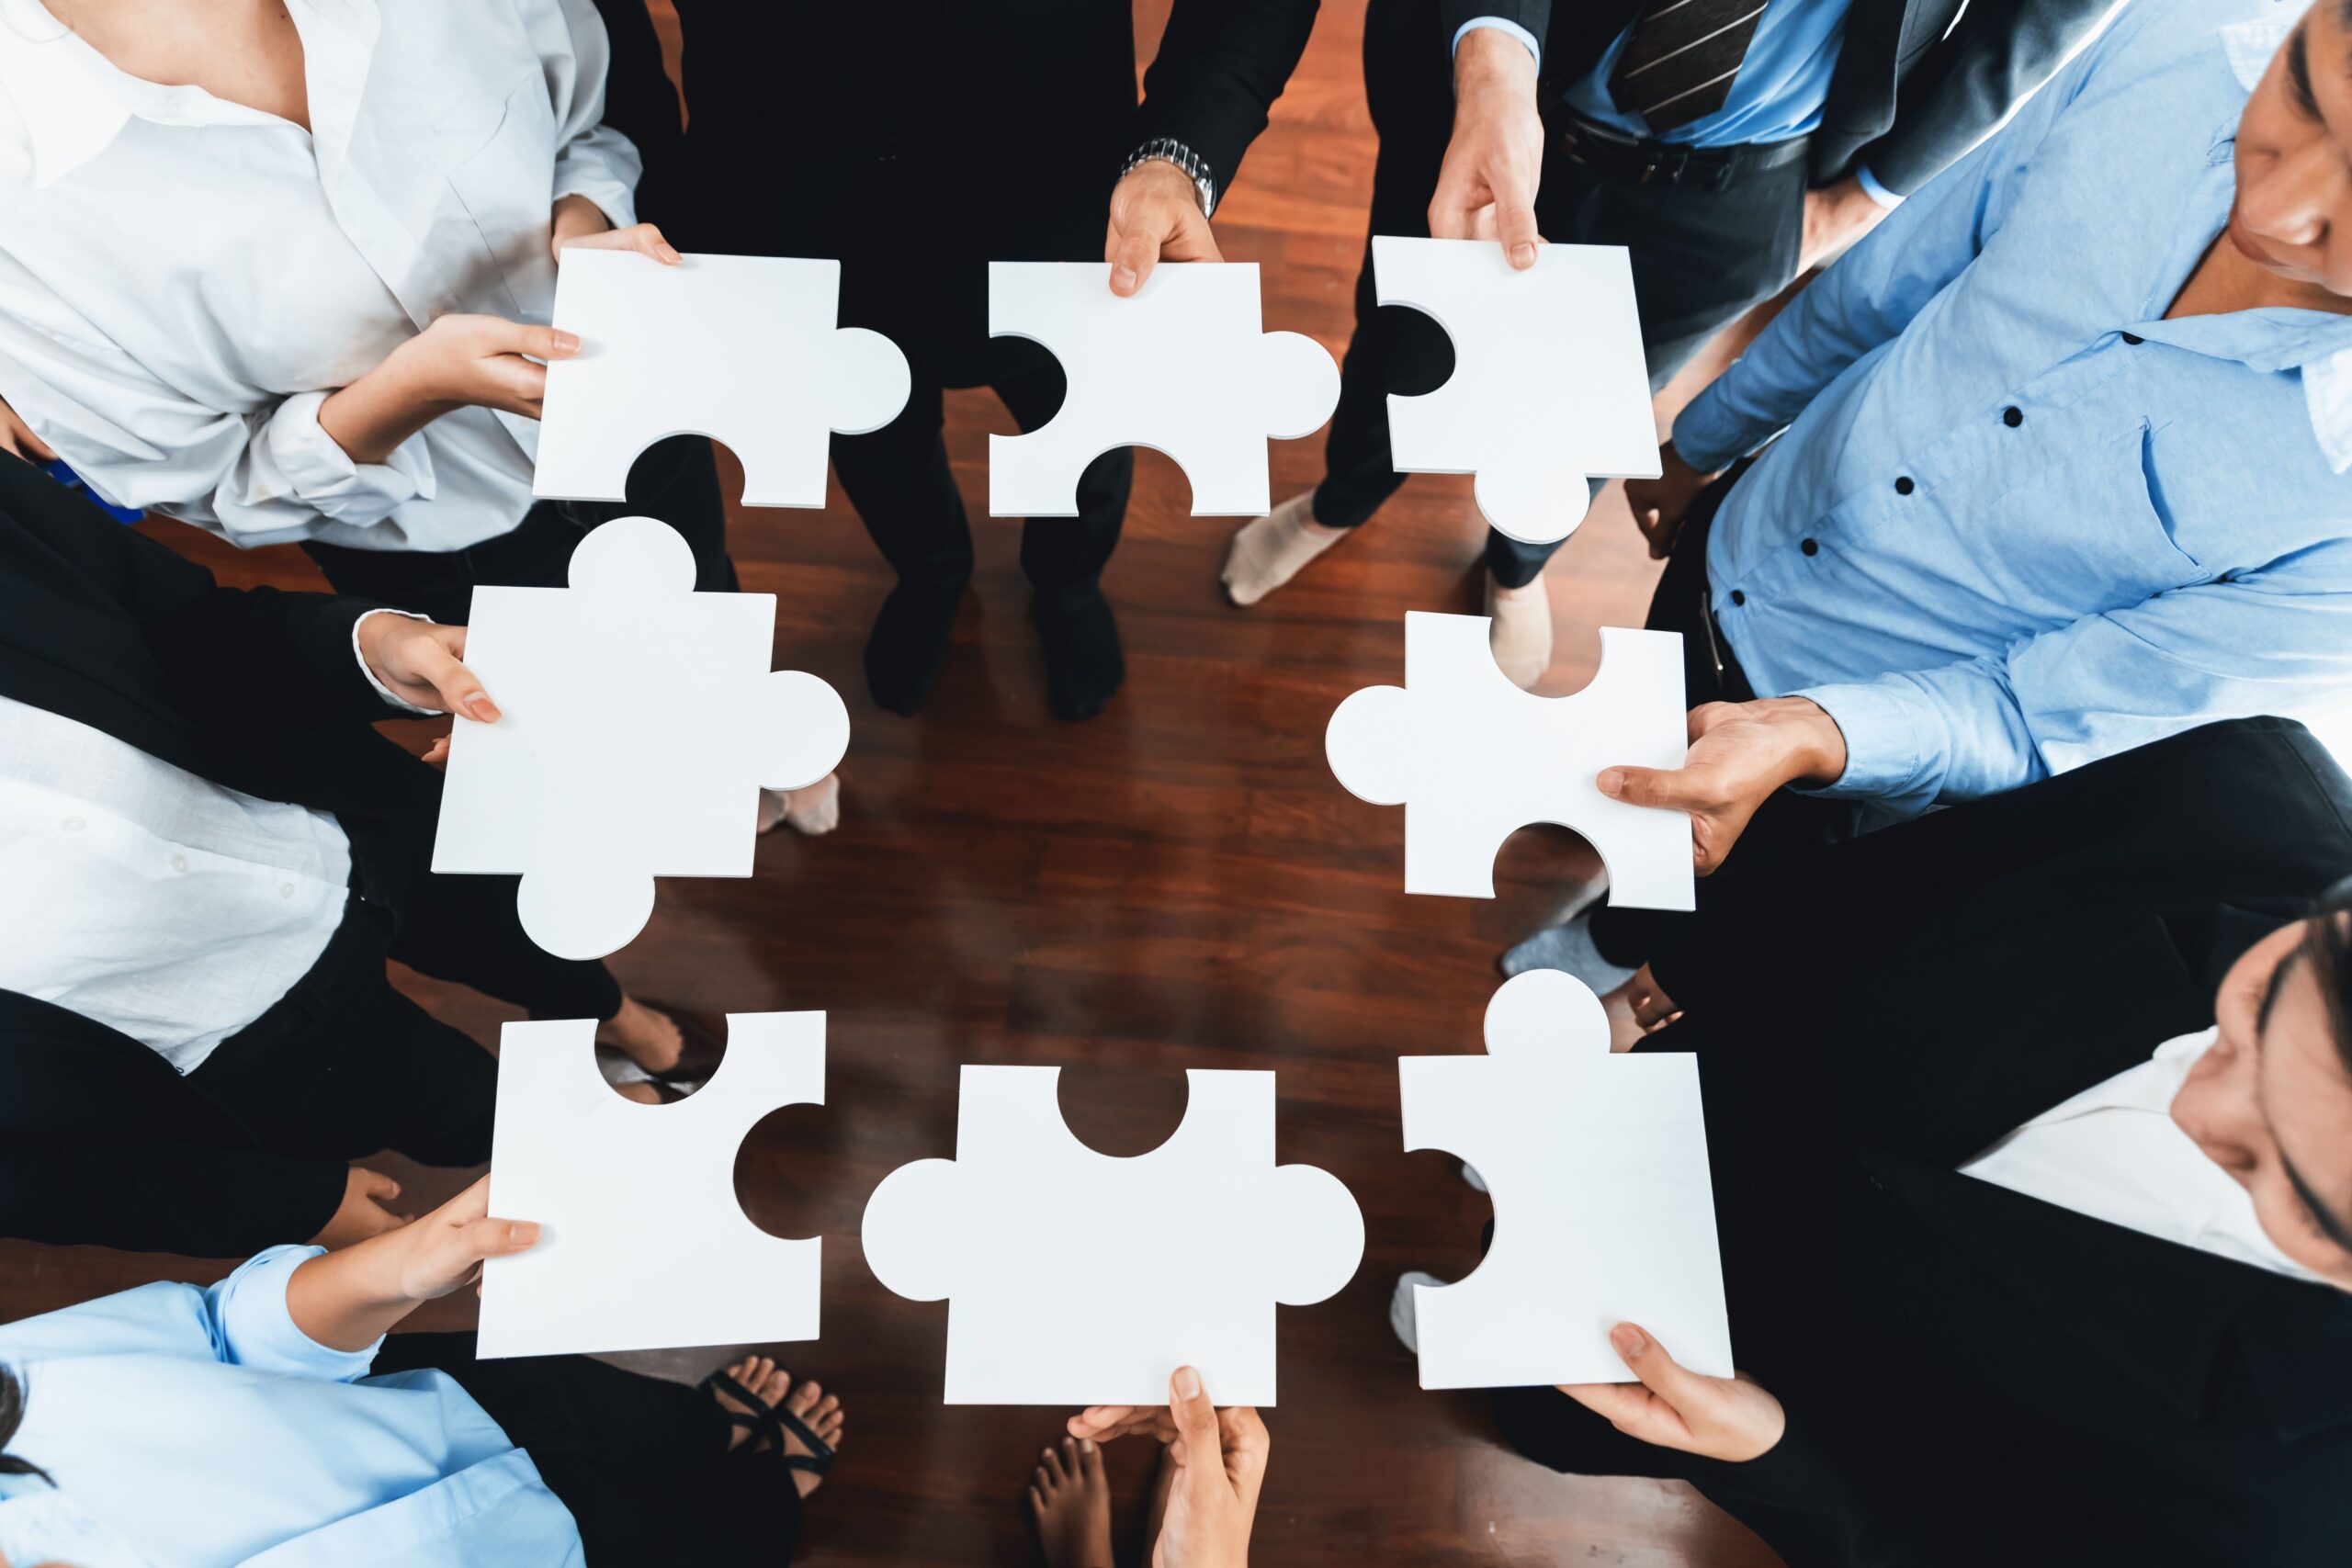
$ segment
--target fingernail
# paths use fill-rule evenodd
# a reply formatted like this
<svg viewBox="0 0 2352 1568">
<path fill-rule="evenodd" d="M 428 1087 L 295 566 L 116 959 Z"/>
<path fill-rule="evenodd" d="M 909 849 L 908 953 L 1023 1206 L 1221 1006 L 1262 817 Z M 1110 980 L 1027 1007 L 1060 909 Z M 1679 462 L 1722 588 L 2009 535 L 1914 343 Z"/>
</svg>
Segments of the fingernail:
<svg viewBox="0 0 2352 1568">
<path fill-rule="evenodd" d="M 1179 1397 L 1187 1400 L 1198 1397 L 1202 1392 L 1202 1382 L 1196 1371 L 1188 1366 L 1178 1369 L 1174 1378 L 1174 1387 Z"/>
<path fill-rule="evenodd" d="M 558 329 L 553 334 L 553 347 L 556 353 L 565 355 L 576 353 L 581 345 L 577 335 Z"/>
<path fill-rule="evenodd" d="M 1535 258 L 1535 251 L 1532 245 L 1522 243 L 1512 247 L 1510 257 L 1512 266 L 1523 269 L 1532 265 Z"/>
<path fill-rule="evenodd" d="M 512 1222 L 511 1239 L 517 1244 L 526 1247 L 537 1243 L 542 1227 L 538 1222 L 518 1221 Z"/>
<path fill-rule="evenodd" d="M 1629 1359 L 1641 1354 L 1648 1348 L 1648 1341 L 1639 1329 L 1629 1324 L 1620 1324 L 1611 1330 L 1610 1337 L 1612 1345 L 1621 1356 Z"/>
<path fill-rule="evenodd" d="M 1612 768 L 1601 772 L 1597 777 L 1596 785 L 1605 795 L 1617 796 L 1622 793 L 1624 783 L 1624 774 L 1621 770 Z"/>
<path fill-rule="evenodd" d="M 1132 290 L 1137 285 L 1137 275 L 1133 267 L 1123 263 L 1114 266 L 1112 276 L 1112 285 L 1114 290 Z"/>
</svg>

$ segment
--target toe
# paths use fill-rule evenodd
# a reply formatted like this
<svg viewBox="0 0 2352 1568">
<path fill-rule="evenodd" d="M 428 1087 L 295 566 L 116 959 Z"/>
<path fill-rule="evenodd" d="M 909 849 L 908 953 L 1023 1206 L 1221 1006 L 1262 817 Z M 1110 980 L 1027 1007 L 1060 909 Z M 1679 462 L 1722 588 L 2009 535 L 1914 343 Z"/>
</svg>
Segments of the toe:
<svg viewBox="0 0 2352 1568">
<path fill-rule="evenodd" d="M 1080 1441 L 1080 1453 L 1083 1472 L 1090 1480 L 1100 1480 L 1103 1474 L 1103 1462 L 1099 1446 L 1091 1439 Z"/>
<path fill-rule="evenodd" d="M 786 1404 L 795 1415 L 805 1416 L 817 1404 L 822 1393 L 821 1386 L 814 1381 L 806 1381 L 791 1389 Z"/>
<path fill-rule="evenodd" d="M 772 1407 L 787 1403 L 787 1396 L 793 1387 L 788 1371 L 779 1367 L 768 1374 L 758 1386 L 758 1392 L 763 1401 Z"/>
<path fill-rule="evenodd" d="M 1044 1467 L 1057 1485 L 1066 1479 L 1066 1473 L 1058 1452 L 1049 1447 L 1043 1454 Z"/>
</svg>

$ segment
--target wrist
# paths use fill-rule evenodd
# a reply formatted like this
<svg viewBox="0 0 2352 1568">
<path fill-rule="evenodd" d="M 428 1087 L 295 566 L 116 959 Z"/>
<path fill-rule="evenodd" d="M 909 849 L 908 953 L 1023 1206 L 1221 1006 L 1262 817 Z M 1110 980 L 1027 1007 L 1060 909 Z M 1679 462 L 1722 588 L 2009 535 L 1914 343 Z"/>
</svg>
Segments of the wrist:
<svg viewBox="0 0 2352 1568">
<path fill-rule="evenodd" d="M 1518 91 L 1532 96 L 1537 76 L 1537 62 L 1525 43 L 1510 32 L 1497 27 L 1480 27 L 1461 37 L 1453 54 L 1454 78 L 1458 96 L 1474 88 Z"/>
<path fill-rule="evenodd" d="M 1834 784 L 1846 771 L 1848 757 L 1843 733 L 1828 712 L 1808 697 L 1769 698 L 1757 705 L 1783 739 L 1782 783 L 1815 785 Z"/>
</svg>

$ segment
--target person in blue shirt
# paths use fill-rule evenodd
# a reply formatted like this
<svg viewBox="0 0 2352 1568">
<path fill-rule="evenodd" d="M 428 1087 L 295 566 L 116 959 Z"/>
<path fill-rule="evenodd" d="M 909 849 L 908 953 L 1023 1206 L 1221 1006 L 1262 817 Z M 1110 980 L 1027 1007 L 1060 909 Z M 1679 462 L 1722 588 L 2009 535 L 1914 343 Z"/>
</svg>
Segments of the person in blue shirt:
<svg viewBox="0 0 2352 1568">
<path fill-rule="evenodd" d="M 1697 864 L 1710 871 L 1741 840 L 1815 839 L 2005 791 L 2217 718 L 2270 712 L 2325 723 L 2352 698 L 2352 63 L 2346 13 L 2333 0 L 2301 15 L 2275 0 L 2141 0 L 1994 139 L 1913 199 L 1808 288 L 1676 422 L 1660 479 L 1627 487 L 1654 555 L 1668 557 L 1649 624 L 1685 635 L 1692 747 L 1679 770 L 1607 769 L 1604 793 L 1691 814 Z M 1586 948 L 1572 927 L 1505 961 L 1568 968 L 1611 984 L 1640 961 L 1657 920 L 1608 909 L 1592 919 Z"/>
<path fill-rule="evenodd" d="M 1380 137 L 1370 233 L 1498 239 L 1513 267 L 1532 266 L 1538 240 L 1627 247 L 1652 386 L 1662 387 L 1710 336 L 1856 237 L 1977 142 L 2053 73 L 2114 0 L 1373 0 L 1364 22 L 1367 100 Z M 1378 510 L 1399 485 L 1387 442 L 1385 396 L 1429 392 L 1446 379 L 1453 356 L 1442 329 L 1415 310 L 1379 308 L 1368 250 L 1355 288 L 1355 321 L 1320 484 L 1236 534 L 1222 575 L 1233 604 L 1253 605 Z M 1532 688 L 1550 664 L 1553 627 L 1541 572 L 1558 545 L 1526 545 L 1489 530 L 1485 561 L 1495 656 L 1507 676 Z"/>
<path fill-rule="evenodd" d="M 265 1562 L 272 1568 L 662 1562 L 773 1565 L 788 1562 L 804 1497 L 821 1480 L 844 1426 L 840 1401 L 758 1357 L 739 1362 L 695 1390 L 576 1356 L 475 1362 L 463 1335 L 387 1333 L 419 1304 L 471 1284 L 484 1260 L 527 1250 L 539 1227 L 487 1214 L 488 1178 L 413 1224 L 334 1252 L 285 1246 L 263 1251 L 209 1288 L 160 1282 L 0 1327 L 0 1564 L 114 1568 Z"/>
</svg>

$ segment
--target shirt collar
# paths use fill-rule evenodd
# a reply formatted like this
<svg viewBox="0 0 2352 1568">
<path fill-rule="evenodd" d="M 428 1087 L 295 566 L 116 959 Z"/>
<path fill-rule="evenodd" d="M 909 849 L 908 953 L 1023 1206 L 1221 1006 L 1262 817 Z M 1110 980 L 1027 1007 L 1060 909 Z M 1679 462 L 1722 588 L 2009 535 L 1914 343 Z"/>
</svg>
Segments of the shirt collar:
<svg viewBox="0 0 2352 1568">
<path fill-rule="evenodd" d="M 40 0 L 0 0 L 0 90 L 17 112 L 36 188 L 49 186 L 104 152 L 132 118 L 172 127 L 281 125 L 274 117 L 214 96 L 198 87 L 154 84 L 123 73 L 57 19 Z M 314 126 L 322 126 L 321 100 L 345 134 L 380 22 L 375 0 L 289 0 L 288 10 L 303 38 Z"/>
</svg>

